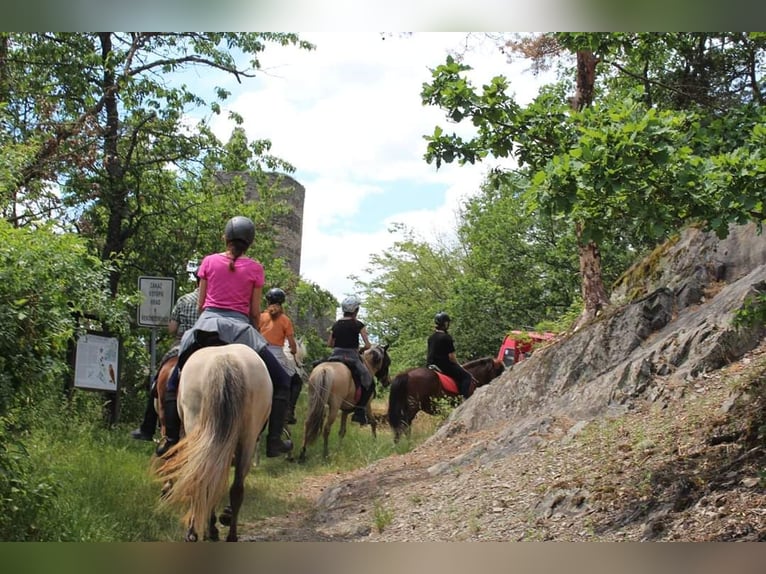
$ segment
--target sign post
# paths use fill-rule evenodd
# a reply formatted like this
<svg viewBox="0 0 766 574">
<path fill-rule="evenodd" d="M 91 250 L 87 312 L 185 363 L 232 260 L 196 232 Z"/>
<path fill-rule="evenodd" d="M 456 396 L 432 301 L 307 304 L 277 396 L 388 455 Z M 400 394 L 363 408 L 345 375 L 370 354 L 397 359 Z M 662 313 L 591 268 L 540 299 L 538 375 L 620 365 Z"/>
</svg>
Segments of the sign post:
<svg viewBox="0 0 766 574">
<path fill-rule="evenodd" d="M 150 374 L 154 374 L 156 362 L 156 350 L 157 328 L 167 326 L 173 306 L 175 289 L 175 278 L 170 278 L 147 276 L 140 276 L 138 286 L 142 296 L 142 300 L 138 310 L 137 322 L 139 326 L 151 327 L 150 350 Z"/>
</svg>

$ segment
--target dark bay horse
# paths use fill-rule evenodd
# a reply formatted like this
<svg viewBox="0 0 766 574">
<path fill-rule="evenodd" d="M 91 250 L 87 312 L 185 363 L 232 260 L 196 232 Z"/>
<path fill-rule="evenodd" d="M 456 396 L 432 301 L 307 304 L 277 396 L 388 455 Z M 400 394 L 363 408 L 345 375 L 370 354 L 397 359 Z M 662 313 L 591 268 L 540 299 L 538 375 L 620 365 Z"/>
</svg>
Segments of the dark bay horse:
<svg viewBox="0 0 766 574">
<path fill-rule="evenodd" d="M 168 485 L 161 500 L 162 504 L 186 508 L 184 520 L 188 527 L 186 541 L 196 541 L 202 532 L 204 539 L 218 540 L 214 509 L 227 490 L 232 465 L 235 473 L 229 491 L 229 505 L 220 520 L 229 526 L 227 541 L 236 541 L 238 514 L 244 498 L 244 481 L 253 464 L 260 433 L 266 424 L 271 410 L 272 383 L 264 362 L 256 351 L 241 343 L 201 348 L 190 356 L 181 374 L 178 395 L 178 407 L 185 431 L 183 438 L 160 458 L 154 458 L 154 468 L 158 477 Z"/>
<path fill-rule="evenodd" d="M 165 419 L 163 407 L 163 400 L 166 394 L 167 384 L 169 378 L 178 361 L 178 346 L 173 346 L 163 357 L 160 362 L 160 366 L 156 378 L 156 386 L 157 396 L 155 399 L 155 409 L 158 415 L 161 437 L 165 439 L 166 435 Z"/>
<path fill-rule="evenodd" d="M 342 439 L 345 435 L 348 414 L 353 411 L 356 400 L 357 390 L 350 369 L 342 362 L 327 361 L 319 364 L 313 369 L 309 377 L 309 401 L 308 412 L 304 427 L 303 445 L 299 457 L 300 462 L 305 462 L 307 446 L 313 443 L 321 432 L 324 440 L 323 448 L 324 459 L 328 457 L 328 441 L 332 426 L 339 412 L 341 413 L 341 423 L 339 435 Z M 363 361 L 372 375 L 384 386 L 388 385 L 390 358 L 387 352 L 388 346 L 374 345 L 362 353 Z M 372 415 L 370 401 L 366 405 L 368 418 L 373 436 L 375 438 L 377 422 Z"/>
<path fill-rule="evenodd" d="M 438 414 L 438 399 L 446 397 L 458 397 L 457 386 L 445 388 L 436 371 L 425 367 L 419 367 L 397 374 L 391 384 L 389 397 L 388 418 L 390 426 L 394 432 L 394 440 L 398 441 L 403 432 L 409 435 L 411 424 L 417 413 L 421 410 L 431 415 Z M 471 361 L 462 365 L 464 369 L 471 373 L 476 380 L 469 391 L 469 397 L 476 387 L 485 385 L 498 376 L 504 371 L 504 364 L 492 357 L 486 357 Z"/>
</svg>

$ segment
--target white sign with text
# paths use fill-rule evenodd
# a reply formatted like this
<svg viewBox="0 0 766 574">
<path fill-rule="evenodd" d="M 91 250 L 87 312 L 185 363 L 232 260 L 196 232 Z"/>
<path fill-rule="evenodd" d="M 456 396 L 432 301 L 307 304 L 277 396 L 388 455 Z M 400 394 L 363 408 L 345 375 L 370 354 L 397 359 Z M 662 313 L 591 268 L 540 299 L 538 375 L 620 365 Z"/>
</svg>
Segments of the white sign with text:
<svg viewBox="0 0 766 574">
<path fill-rule="evenodd" d="M 175 278 L 141 276 L 139 280 L 139 289 L 142 295 L 142 301 L 138 309 L 138 325 L 148 327 L 165 327 L 168 323 L 174 302 L 175 284 Z"/>
</svg>

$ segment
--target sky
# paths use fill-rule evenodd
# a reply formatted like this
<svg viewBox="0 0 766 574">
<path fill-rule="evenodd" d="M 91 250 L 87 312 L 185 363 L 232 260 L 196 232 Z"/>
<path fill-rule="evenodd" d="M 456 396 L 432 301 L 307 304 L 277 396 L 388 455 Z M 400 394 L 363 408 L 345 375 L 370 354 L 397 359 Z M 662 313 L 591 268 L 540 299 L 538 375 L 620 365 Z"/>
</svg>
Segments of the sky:
<svg viewBox="0 0 766 574">
<path fill-rule="evenodd" d="M 291 175 L 305 187 L 301 265 L 301 277 L 331 292 L 339 301 L 355 291 L 350 274 L 367 280 L 371 254 L 382 252 L 403 236 L 389 232 L 393 223 L 403 224 L 425 242 L 454 236 L 460 202 L 478 191 L 487 170 L 498 165 L 509 165 L 509 160 L 487 162 L 472 166 L 444 165 L 439 169 L 425 162 L 426 141 L 422 137 L 432 133 L 436 124 L 464 135 L 470 134 L 470 125 L 451 125 L 440 109 L 421 105 L 422 83 L 430 81 L 431 69 L 444 62 L 450 50 L 466 51 L 467 33 L 431 32 L 384 36 L 373 32 L 300 33 L 301 38 L 315 44 L 316 50 L 308 51 L 270 45 L 260 58 L 263 69 L 254 81 L 225 84 L 232 94 L 225 103 L 224 112 L 211 121 L 217 137 L 227 141 L 235 124 L 226 119 L 229 109 L 242 115 L 248 140 L 267 139 L 272 142 L 271 153 L 291 163 L 297 170 Z M 471 49 L 465 53 L 465 62 L 474 68 L 469 77 L 477 87 L 500 73 L 511 79 L 511 90 L 522 104 L 532 99 L 545 78 L 535 78 L 524 61 L 509 64 L 496 45 L 480 36 L 470 39 Z"/>
</svg>

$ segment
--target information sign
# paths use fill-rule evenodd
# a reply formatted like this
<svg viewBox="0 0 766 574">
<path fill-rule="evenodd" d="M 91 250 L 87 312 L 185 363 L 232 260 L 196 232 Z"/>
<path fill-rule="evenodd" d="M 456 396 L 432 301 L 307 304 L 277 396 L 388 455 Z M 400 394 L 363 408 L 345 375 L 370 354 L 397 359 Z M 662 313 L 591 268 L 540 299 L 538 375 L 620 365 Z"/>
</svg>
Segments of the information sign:
<svg viewBox="0 0 766 574">
<path fill-rule="evenodd" d="M 142 295 L 142 301 L 138 309 L 138 315 L 137 322 L 139 326 L 154 327 L 167 327 L 174 301 L 175 285 L 175 278 L 141 276 L 139 280 L 139 289 Z"/>
<path fill-rule="evenodd" d="M 78 337 L 77 342 L 75 360 L 75 367 L 74 386 L 81 388 L 117 392 L 119 376 L 119 338 L 102 336 L 89 333 Z"/>
</svg>

